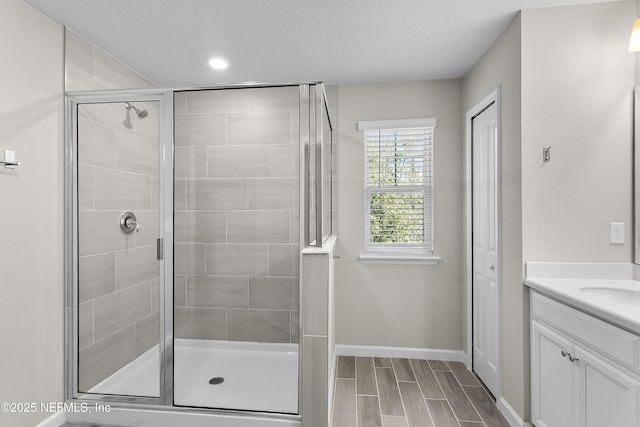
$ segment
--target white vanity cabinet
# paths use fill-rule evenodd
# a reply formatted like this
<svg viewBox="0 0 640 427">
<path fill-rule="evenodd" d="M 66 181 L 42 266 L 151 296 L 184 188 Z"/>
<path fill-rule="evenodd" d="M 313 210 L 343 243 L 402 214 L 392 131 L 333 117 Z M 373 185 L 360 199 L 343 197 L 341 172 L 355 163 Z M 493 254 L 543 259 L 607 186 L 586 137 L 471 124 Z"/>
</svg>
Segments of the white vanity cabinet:
<svg viewBox="0 0 640 427">
<path fill-rule="evenodd" d="M 533 291 L 531 301 L 531 365 L 532 423 L 537 427 L 640 427 L 640 337 L 615 326 L 537 293 Z"/>
</svg>

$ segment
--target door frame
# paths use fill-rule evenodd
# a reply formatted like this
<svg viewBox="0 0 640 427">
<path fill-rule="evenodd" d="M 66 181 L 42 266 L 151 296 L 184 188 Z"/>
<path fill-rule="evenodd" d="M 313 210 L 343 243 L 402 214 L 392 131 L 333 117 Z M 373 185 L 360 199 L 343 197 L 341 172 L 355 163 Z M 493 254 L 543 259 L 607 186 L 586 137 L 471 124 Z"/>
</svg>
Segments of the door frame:
<svg viewBox="0 0 640 427">
<path fill-rule="evenodd" d="M 65 127 L 64 218 L 65 224 L 64 263 L 65 296 L 64 327 L 65 332 L 64 395 L 65 401 L 111 402 L 131 404 L 173 405 L 173 286 L 165 286 L 165 280 L 173 281 L 173 119 L 174 91 L 159 89 L 135 89 L 131 90 L 105 90 L 65 92 Z M 78 295 L 76 291 L 78 284 L 78 209 L 77 200 L 78 178 L 77 150 L 78 146 L 77 111 L 79 105 L 92 104 L 135 102 L 147 102 L 158 101 L 158 144 L 159 186 L 158 190 L 159 228 L 163 256 L 160 261 L 159 334 L 160 370 L 159 375 L 160 387 L 158 397 L 107 395 L 96 393 L 83 393 L 78 390 L 78 341 Z"/>
<path fill-rule="evenodd" d="M 501 138 L 501 116 L 500 87 L 498 86 L 480 101 L 467 111 L 465 118 L 465 153 L 466 157 L 465 166 L 465 244 L 466 302 L 466 365 L 469 370 L 473 370 L 473 241 L 472 237 L 473 227 L 473 154 L 472 148 L 473 142 L 472 122 L 474 118 L 491 105 L 495 104 L 497 109 L 496 126 L 498 134 L 497 139 L 497 184 L 498 190 L 496 195 L 497 211 L 497 220 L 498 226 L 496 230 L 497 236 L 496 248 L 498 253 L 497 271 L 498 291 L 498 323 L 497 340 L 498 352 L 497 356 L 498 370 L 498 389 L 495 397 L 497 402 L 502 398 L 501 344 L 502 306 L 501 233 Z"/>
</svg>

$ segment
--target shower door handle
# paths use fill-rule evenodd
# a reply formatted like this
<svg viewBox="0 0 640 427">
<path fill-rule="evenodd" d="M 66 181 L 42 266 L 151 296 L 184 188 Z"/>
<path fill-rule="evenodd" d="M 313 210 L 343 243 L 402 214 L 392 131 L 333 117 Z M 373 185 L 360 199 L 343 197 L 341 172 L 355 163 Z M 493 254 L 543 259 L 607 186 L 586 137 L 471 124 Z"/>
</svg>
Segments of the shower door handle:
<svg viewBox="0 0 640 427">
<path fill-rule="evenodd" d="M 135 230 L 137 233 L 139 231 L 140 225 L 134 213 L 129 211 L 122 213 L 119 220 L 120 228 L 123 233 L 128 234 L 132 233 Z"/>
</svg>

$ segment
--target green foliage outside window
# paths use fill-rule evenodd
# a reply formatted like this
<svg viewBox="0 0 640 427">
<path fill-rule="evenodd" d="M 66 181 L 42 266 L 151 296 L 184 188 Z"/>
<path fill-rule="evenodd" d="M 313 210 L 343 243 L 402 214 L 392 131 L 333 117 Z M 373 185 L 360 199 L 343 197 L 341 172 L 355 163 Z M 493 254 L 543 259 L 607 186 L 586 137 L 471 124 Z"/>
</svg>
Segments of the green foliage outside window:
<svg viewBox="0 0 640 427">
<path fill-rule="evenodd" d="M 424 240 L 425 175 L 429 175 L 426 165 L 431 165 L 426 160 L 426 139 L 425 129 L 391 129 L 367 132 L 367 183 L 369 198 L 369 223 L 370 243 L 389 243 L 422 244 Z"/>
</svg>

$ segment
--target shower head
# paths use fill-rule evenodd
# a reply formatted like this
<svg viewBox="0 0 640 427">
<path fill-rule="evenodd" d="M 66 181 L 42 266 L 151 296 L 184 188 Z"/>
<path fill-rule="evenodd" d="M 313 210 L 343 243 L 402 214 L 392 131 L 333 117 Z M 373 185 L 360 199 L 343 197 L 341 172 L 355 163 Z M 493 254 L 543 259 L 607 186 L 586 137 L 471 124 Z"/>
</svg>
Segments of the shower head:
<svg viewBox="0 0 640 427">
<path fill-rule="evenodd" d="M 125 102 L 125 107 L 127 110 L 127 114 L 132 108 L 140 120 L 141 119 L 147 118 L 148 114 L 147 110 L 143 109 L 139 109 L 133 105 L 128 102 Z"/>
<path fill-rule="evenodd" d="M 128 102 L 125 102 L 126 114 L 125 120 L 123 121 L 123 125 L 128 129 L 132 129 L 133 127 L 130 116 L 130 111 L 133 109 L 139 119 L 145 119 L 148 115 L 147 110 L 138 108 Z"/>
</svg>

